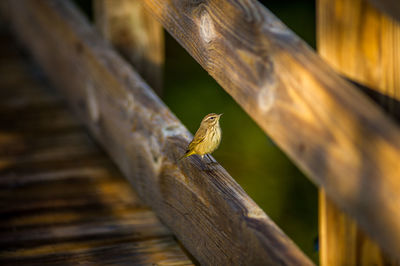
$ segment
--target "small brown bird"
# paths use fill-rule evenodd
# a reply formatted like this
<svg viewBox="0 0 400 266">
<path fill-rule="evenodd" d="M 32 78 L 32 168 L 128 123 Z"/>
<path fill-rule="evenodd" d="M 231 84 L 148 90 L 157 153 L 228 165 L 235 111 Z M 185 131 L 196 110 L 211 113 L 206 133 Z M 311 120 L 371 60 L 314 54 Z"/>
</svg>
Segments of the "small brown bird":
<svg viewBox="0 0 400 266">
<path fill-rule="evenodd" d="M 184 158 L 195 154 L 200 155 L 203 160 L 204 155 L 208 155 L 217 149 L 220 143 L 221 139 L 221 129 L 219 124 L 219 120 L 222 114 L 210 113 L 204 117 L 201 123 L 199 128 L 195 134 L 193 139 L 188 146 L 186 152 L 179 160 Z"/>
</svg>

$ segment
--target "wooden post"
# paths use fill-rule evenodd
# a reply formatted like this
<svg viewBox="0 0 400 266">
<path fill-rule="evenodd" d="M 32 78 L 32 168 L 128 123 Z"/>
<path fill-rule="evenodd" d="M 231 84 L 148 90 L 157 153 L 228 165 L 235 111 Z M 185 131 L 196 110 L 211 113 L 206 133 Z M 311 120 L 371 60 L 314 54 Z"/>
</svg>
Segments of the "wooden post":
<svg viewBox="0 0 400 266">
<path fill-rule="evenodd" d="M 155 20 L 151 16 L 143 7 L 140 0 L 94 0 L 95 20 L 95 24 L 105 38 L 109 40 L 126 59 L 131 62 L 137 71 L 159 96 L 161 96 L 162 90 L 162 86 L 164 58 L 164 34 L 162 26 Z"/>
<path fill-rule="evenodd" d="M 362 84 L 379 92 L 380 97 L 375 99 L 392 113 L 398 114 L 400 95 L 400 24 L 374 8 L 365 0 L 318 0 L 317 42 L 318 50 L 322 57 L 338 71 L 350 78 Z M 383 253 L 376 243 L 369 238 L 357 225 L 355 221 L 339 210 L 321 188 L 319 197 L 320 215 L 320 262 L 322 266 L 335 265 L 399 265 L 399 262 Z"/>
</svg>

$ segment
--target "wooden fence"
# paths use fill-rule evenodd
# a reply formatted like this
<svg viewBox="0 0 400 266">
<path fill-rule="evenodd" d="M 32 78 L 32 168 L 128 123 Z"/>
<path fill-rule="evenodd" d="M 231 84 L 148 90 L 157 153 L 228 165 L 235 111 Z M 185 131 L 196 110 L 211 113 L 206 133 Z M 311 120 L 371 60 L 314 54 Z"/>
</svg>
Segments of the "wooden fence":
<svg viewBox="0 0 400 266">
<path fill-rule="evenodd" d="M 121 0 L 116 2 L 129 4 L 133 13 L 119 12 L 122 8 L 114 1 L 100 0 L 96 2 L 96 23 L 104 36 L 113 42 L 136 67 L 148 82 L 159 89 L 162 64 L 162 32 L 157 24 L 148 17 L 152 14 L 172 36 L 196 59 L 308 176 L 315 184 L 323 189 L 333 204 L 350 216 L 384 250 L 384 262 L 391 261 L 394 265 L 400 258 L 400 130 L 397 124 L 355 86 L 341 76 L 262 5 L 253 0 L 221 1 L 188 1 L 143 0 L 140 7 L 135 1 Z M 79 12 L 70 2 L 65 0 L 17 1 L 0 1 L 2 12 L 18 36 L 45 70 L 49 77 L 62 92 L 93 134 L 109 153 L 144 201 L 150 205 L 200 263 L 212 265 L 236 264 L 257 265 L 308 265 L 312 263 L 251 199 L 219 164 L 206 171 L 196 156 L 181 162 L 176 162 L 190 139 L 190 134 L 143 80 Z M 393 48 L 394 69 L 387 70 L 395 76 L 399 68 L 399 46 Z M 134 40 L 139 33 L 153 44 L 151 48 Z M 399 38 L 399 25 L 393 20 L 395 41 Z M 400 7 L 395 1 L 381 1 L 382 5 Z M 130 27 L 128 22 L 141 19 L 140 27 Z M 399 9 L 389 7 L 389 13 L 399 18 Z M 319 0 L 320 13 L 331 8 Z M 333 258 L 320 261 L 325 265 L 336 263 Z M 363 262 L 368 262 L 368 254 L 361 250 L 356 254 L 365 256 Z M 124 32 L 128 39 L 120 38 L 118 32 Z M 322 246 L 324 255 L 330 251 Z M 335 237 L 324 233 L 321 237 Z M 323 46 L 322 36 L 318 44 Z M 154 74 L 147 69 L 155 69 Z"/>
</svg>

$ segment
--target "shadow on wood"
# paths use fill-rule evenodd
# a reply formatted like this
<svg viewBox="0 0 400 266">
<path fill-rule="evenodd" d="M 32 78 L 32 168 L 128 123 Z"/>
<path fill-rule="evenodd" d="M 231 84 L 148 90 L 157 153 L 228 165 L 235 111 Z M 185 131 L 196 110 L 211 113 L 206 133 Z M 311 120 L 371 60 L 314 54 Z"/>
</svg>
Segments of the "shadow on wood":
<svg viewBox="0 0 400 266">
<path fill-rule="evenodd" d="M 384 12 L 398 21 L 400 21 L 400 6 L 399 1 L 395 0 L 369 0 L 369 2 Z"/>
</svg>

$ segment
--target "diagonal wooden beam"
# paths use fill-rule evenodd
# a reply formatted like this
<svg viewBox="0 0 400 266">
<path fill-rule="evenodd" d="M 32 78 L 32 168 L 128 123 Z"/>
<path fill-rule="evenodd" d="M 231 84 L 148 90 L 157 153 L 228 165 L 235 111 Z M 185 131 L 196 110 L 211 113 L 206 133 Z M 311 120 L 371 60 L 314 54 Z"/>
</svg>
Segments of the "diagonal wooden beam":
<svg viewBox="0 0 400 266">
<path fill-rule="evenodd" d="M 61 89 L 69 102 L 94 135 L 103 145 L 125 175 L 133 185 L 141 198 L 152 207 L 162 220 L 174 233 L 183 244 L 203 265 L 311 265 L 312 263 L 296 246 L 266 215 L 220 165 L 207 166 L 197 157 L 191 157 L 177 164 L 177 160 L 183 153 L 189 139 L 190 134 L 179 121 L 151 90 L 147 84 L 132 69 L 96 32 L 83 16 L 66 0 L 49 0 L 33 1 L 29 0 L 11 1 L 2 0 L 0 4 L 0 11 L 7 17 L 15 32 L 44 69 L 57 88 Z"/>
<path fill-rule="evenodd" d="M 317 185 L 323 187 L 330 198 L 344 211 L 354 217 L 359 224 L 383 249 L 400 258 L 400 162 L 400 131 L 397 125 L 386 116 L 380 108 L 337 74 L 313 51 L 271 13 L 255 0 L 203 1 L 143 0 L 144 5 L 178 41 L 219 83 Z"/>
</svg>

